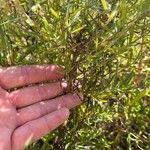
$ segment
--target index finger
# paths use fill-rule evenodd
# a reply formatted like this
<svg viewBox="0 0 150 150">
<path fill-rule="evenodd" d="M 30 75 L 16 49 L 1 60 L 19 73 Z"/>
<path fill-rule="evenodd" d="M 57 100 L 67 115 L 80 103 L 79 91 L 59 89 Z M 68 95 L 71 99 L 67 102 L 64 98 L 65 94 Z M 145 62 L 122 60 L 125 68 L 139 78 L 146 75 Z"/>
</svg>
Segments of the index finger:
<svg viewBox="0 0 150 150">
<path fill-rule="evenodd" d="M 26 85 L 34 83 L 36 83 L 49 80 L 53 80 L 60 79 L 64 77 L 64 71 L 61 66 L 60 68 L 58 65 L 29 65 L 25 66 L 18 66 L 5 68 L 1 68 L 0 71 L 0 83 L 1 87 L 6 88 L 4 89 L 9 89 Z"/>
</svg>

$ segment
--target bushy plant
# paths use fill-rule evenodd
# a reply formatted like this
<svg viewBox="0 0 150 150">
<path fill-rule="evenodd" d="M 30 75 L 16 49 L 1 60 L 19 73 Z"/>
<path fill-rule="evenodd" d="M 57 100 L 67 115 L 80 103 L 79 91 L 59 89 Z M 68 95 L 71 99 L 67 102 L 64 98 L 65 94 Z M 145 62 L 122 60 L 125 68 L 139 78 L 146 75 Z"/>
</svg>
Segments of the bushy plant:
<svg viewBox="0 0 150 150">
<path fill-rule="evenodd" d="M 51 149 L 60 150 L 88 150 L 115 149 L 124 150 L 139 149 L 146 150 L 150 149 L 150 102 L 149 93 L 150 79 L 149 68 L 150 62 L 149 58 L 150 54 L 150 1 L 148 0 L 64 0 L 7 0 L 9 1 L 0 0 L 0 62 L 1 66 L 7 66 L 27 64 L 41 64 L 45 63 L 52 64 L 58 64 L 64 66 L 66 71 L 66 79 L 74 85 L 70 92 L 77 91 L 83 92 L 84 100 L 81 106 L 72 110 L 70 118 L 66 123 L 54 132 L 44 137 L 36 143 L 29 147 L 29 149 L 38 149 L 47 150 Z"/>
</svg>

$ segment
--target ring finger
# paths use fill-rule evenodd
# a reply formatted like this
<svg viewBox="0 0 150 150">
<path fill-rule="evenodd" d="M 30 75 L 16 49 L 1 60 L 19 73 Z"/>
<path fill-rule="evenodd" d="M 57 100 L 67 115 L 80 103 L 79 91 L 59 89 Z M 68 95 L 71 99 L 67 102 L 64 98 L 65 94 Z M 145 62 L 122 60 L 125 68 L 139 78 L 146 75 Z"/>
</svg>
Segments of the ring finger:
<svg viewBox="0 0 150 150">
<path fill-rule="evenodd" d="M 80 104 L 81 103 L 82 95 L 78 93 L 70 94 L 71 93 L 64 95 L 50 100 L 39 102 L 29 106 L 22 108 L 18 110 L 18 126 L 22 125 L 27 122 L 38 118 L 50 113 L 64 107 L 70 109 Z"/>
</svg>

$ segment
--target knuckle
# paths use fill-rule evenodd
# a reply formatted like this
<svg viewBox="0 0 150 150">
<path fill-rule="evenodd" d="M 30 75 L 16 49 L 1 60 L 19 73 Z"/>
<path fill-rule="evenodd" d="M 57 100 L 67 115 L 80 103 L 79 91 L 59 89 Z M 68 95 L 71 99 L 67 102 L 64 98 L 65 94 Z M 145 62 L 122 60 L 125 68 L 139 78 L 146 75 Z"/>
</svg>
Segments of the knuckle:
<svg viewBox="0 0 150 150">
<path fill-rule="evenodd" d="M 38 102 L 38 107 L 40 115 L 41 116 L 45 115 L 47 112 L 46 108 L 45 107 L 45 102 L 40 102 L 39 104 Z"/>
<path fill-rule="evenodd" d="M 20 68 L 20 72 L 22 80 L 23 83 L 26 84 L 28 83 L 29 80 L 30 82 L 28 70 L 26 66 L 21 66 Z"/>
<path fill-rule="evenodd" d="M 39 97 L 40 100 L 44 98 L 43 97 L 47 95 L 47 93 L 44 85 L 41 85 L 37 86 L 37 93 Z"/>
<path fill-rule="evenodd" d="M 44 116 L 43 118 L 44 124 L 44 126 L 48 132 L 49 129 L 51 129 L 51 127 L 48 120 L 47 116 Z"/>
<path fill-rule="evenodd" d="M 18 98 L 17 98 L 19 93 L 16 91 L 15 91 L 9 94 L 9 99 L 15 106 L 17 103 Z"/>
</svg>

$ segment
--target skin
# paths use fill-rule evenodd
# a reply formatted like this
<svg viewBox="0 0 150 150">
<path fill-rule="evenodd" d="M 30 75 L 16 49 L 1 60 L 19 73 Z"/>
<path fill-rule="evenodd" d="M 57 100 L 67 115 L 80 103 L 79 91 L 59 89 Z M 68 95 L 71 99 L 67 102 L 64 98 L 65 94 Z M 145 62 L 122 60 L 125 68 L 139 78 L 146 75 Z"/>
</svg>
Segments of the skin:
<svg viewBox="0 0 150 150">
<path fill-rule="evenodd" d="M 60 81 L 64 76 L 64 72 L 63 69 L 55 65 L 33 65 L 29 66 L 25 66 L 4 68 L 0 68 L 0 150 L 22 150 L 28 145 L 36 141 L 46 134 L 55 129 L 63 123 L 69 116 L 69 109 L 73 108 L 81 103 L 82 95 L 78 93 L 70 94 L 63 94 L 68 87 L 67 83 Z M 47 81 L 50 80 L 57 80 L 57 82 L 48 83 L 40 84 L 40 82 Z M 18 90 L 11 90 L 16 88 Z"/>
</svg>

